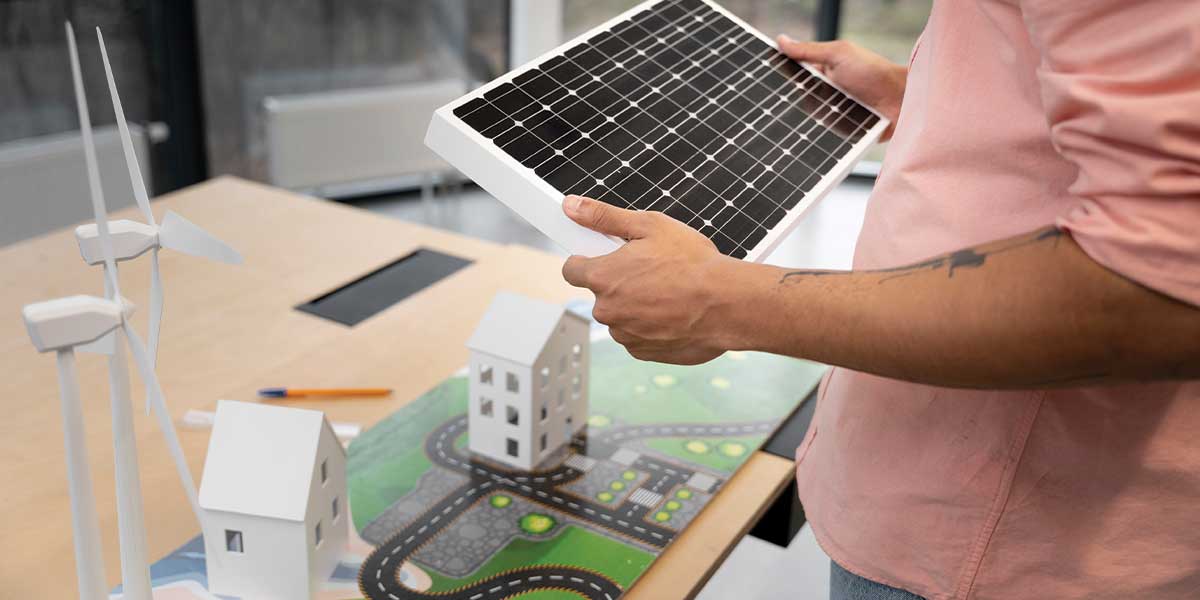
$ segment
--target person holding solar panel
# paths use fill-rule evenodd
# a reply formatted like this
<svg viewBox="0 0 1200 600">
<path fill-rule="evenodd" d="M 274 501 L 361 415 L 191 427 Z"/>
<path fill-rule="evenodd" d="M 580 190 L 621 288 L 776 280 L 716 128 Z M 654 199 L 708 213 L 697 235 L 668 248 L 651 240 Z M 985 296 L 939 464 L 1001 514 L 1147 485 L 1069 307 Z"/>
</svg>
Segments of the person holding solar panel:
<svg viewBox="0 0 1200 600">
<path fill-rule="evenodd" d="M 564 199 L 565 214 L 583 226 L 630 241 L 608 256 L 569 259 L 562 270 L 567 281 L 596 293 L 594 315 L 638 359 L 683 364 L 703 363 L 730 349 L 767 351 L 830 363 L 812 425 L 796 456 L 800 495 L 819 542 L 834 561 L 832 587 L 835 598 L 1195 598 L 1200 596 L 1200 241 L 1200 3 L 1153 0 L 935 2 L 927 27 L 906 68 L 847 42 L 803 43 L 780 37 L 780 50 L 823 71 L 835 83 L 891 118 L 896 128 L 860 234 L 852 272 L 791 270 L 723 257 L 707 237 L 661 213 L 629 211 L 576 195 Z"/>
</svg>

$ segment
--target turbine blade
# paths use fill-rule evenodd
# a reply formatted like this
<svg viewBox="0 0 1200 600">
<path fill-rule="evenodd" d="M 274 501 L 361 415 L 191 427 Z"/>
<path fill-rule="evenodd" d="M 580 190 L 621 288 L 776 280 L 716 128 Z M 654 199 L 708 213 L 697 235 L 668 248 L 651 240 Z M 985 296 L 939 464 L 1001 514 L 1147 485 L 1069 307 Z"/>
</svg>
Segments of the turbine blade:
<svg viewBox="0 0 1200 600">
<path fill-rule="evenodd" d="M 167 408 L 160 383 L 150 363 L 146 349 L 127 319 L 122 327 L 137 368 L 142 379 L 149 386 L 159 426 L 166 440 L 169 452 L 177 470 L 182 485 L 197 519 L 203 530 L 203 514 L 199 505 L 197 491 L 172 420 Z"/>
<path fill-rule="evenodd" d="M 152 250 L 151 259 L 151 280 L 148 340 L 148 356 L 151 368 L 156 370 L 156 358 L 160 332 L 163 309 L 163 293 L 158 253 L 159 249 L 155 246 Z M 151 409 L 151 395 L 147 389 L 146 404 L 146 410 L 148 415 Z"/>
<path fill-rule="evenodd" d="M 155 225 L 154 217 L 150 207 L 148 195 L 134 149 L 121 102 L 100 28 L 96 27 L 96 32 L 102 57 L 117 124 L 119 129 L 122 146 L 135 198 L 148 224 Z"/>
<path fill-rule="evenodd" d="M 97 226 L 106 269 L 105 274 L 111 287 L 110 299 L 120 298 L 118 277 L 109 232 L 107 213 L 100 182 L 88 106 L 84 94 L 77 46 L 72 26 L 68 20 L 66 27 L 74 89 L 81 128 L 89 189 L 93 211 Z"/>
<path fill-rule="evenodd" d="M 243 257 L 233 248 L 173 211 L 166 211 L 159 229 L 159 246 L 188 254 L 230 264 L 242 264 Z"/>
</svg>

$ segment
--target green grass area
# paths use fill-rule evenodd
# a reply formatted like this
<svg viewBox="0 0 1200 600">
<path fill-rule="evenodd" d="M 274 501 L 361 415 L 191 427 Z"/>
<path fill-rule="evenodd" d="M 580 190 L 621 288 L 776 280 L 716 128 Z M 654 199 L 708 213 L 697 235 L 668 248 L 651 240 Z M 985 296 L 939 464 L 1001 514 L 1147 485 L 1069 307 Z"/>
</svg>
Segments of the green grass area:
<svg viewBox="0 0 1200 600">
<path fill-rule="evenodd" d="M 696 440 L 684 438 L 657 438 L 644 440 L 646 445 L 660 452 L 693 464 L 704 466 L 723 472 L 732 473 L 747 459 L 753 449 L 758 448 L 765 439 L 765 435 L 724 438 L 714 438 L 704 445 L 709 449 L 702 453 L 692 451 L 697 449 Z"/>
<path fill-rule="evenodd" d="M 428 570 L 433 580 L 431 592 L 443 592 L 463 586 L 507 570 L 534 565 L 560 564 L 577 566 L 601 572 L 623 587 L 628 587 L 651 563 L 654 556 L 647 552 L 575 526 L 568 526 L 563 528 L 559 534 L 548 540 L 534 541 L 519 538 L 512 541 L 501 551 L 496 554 L 470 577 L 461 579 L 450 578 Z"/>
<path fill-rule="evenodd" d="M 428 432 L 466 410 L 467 382 L 465 378 L 458 377 L 450 379 L 407 405 L 355 439 L 348 448 L 347 469 L 347 480 L 354 524 L 359 531 L 388 507 L 413 489 L 417 481 L 431 466 L 423 450 L 423 443 Z"/>
<path fill-rule="evenodd" d="M 469 432 L 463 432 L 456 437 L 454 443 L 454 447 L 460 450 L 466 450 L 468 446 L 469 440 Z"/>
<path fill-rule="evenodd" d="M 797 404 L 816 384 L 824 371 L 823 365 L 762 353 L 729 353 L 704 365 L 682 366 L 632 360 L 622 346 L 607 340 L 593 344 L 590 383 L 590 409 L 593 415 L 603 416 L 627 424 L 682 422 L 723 422 L 782 418 L 791 412 Z"/>
</svg>

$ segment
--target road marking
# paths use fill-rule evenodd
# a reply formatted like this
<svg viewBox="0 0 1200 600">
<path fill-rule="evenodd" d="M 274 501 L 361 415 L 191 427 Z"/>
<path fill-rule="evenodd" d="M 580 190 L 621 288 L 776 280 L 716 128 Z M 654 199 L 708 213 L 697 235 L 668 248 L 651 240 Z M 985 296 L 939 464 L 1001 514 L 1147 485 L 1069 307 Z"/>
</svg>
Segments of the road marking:
<svg viewBox="0 0 1200 600">
<path fill-rule="evenodd" d="M 382 579 L 382 571 L 379 569 L 377 569 L 376 574 L 376 578 L 378 579 Z"/>
<path fill-rule="evenodd" d="M 572 577 L 574 576 L 570 577 L 570 580 L 577 583 L 583 583 L 583 580 L 577 577 Z"/>
<path fill-rule="evenodd" d="M 531 576 L 527 578 L 530 582 L 541 581 L 543 578 L 543 576 L 537 575 L 535 576 Z"/>
<path fill-rule="evenodd" d="M 567 505 L 574 509 L 578 510 L 580 507 L 577 503 L 571 502 L 567 502 Z"/>
<path fill-rule="evenodd" d="M 562 580 L 564 576 L 558 575 L 551 575 L 548 577 L 552 580 Z"/>
<path fill-rule="evenodd" d="M 644 533 L 646 532 L 645 528 L 638 526 L 637 527 L 635 524 L 634 529 L 639 532 Z"/>
<path fill-rule="evenodd" d="M 423 534 L 428 528 L 427 526 L 422 526 L 418 531 L 417 533 L 419 534 Z"/>
<path fill-rule="evenodd" d="M 552 498 L 553 501 L 560 504 L 563 504 L 564 502 L 562 499 L 556 496 Z"/>
<path fill-rule="evenodd" d="M 616 520 L 618 521 L 616 522 L 625 527 L 629 527 L 630 525 L 629 523 L 623 520 Z"/>
<path fill-rule="evenodd" d="M 380 590 L 381 591 L 386 592 L 386 588 L 383 586 L 382 582 L 377 582 L 377 585 Z"/>
<path fill-rule="evenodd" d="M 606 514 L 602 514 L 599 516 L 603 519 L 610 521 L 612 520 L 612 517 Z"/>
<path fill-rule="evenodd" d="M 547 493 L 541 490 L 537 490 L 536 493 L 539 497 L 544 497 L 542 498 L 549 497 Z"/>
<path fill-rule="evenodd" d="M 431 520 L 431 523 L 436 523 L 440 520 L 441 516 L 440 515 L 436 515 L 438 516 L 434 516 Z"/>
<path fill-rule="evenodd" d="M 502 589 L 502 586 L 496 586 L 490 589 L 489 588 L 489 593 L 493 594 Z"/>
<path fill-rule="evenodd" d="M 590 587 L 591 587 L 598 591 L 601 591 L 601 589 L 597 584 L 593 583 L 589 583 Z"/>
<path fill-rule="evenodd" d="M 479 593 L 472 595 L 469 600 L 477 600 L 483 596 L 483 593 Z"/>
<path fill-rule="evenodd" d="M 508 582 L 508 585 L 511 587 L 519 585 L 521 582 L 520 578 L 517 580 L 513 580 Z"/>
<path fill-rule="evenodd" d="M 583 509 L 587 514 L 594 515 L 596 514 L 594 510 L 589 508 L 585 508 Z"/>
</svg>

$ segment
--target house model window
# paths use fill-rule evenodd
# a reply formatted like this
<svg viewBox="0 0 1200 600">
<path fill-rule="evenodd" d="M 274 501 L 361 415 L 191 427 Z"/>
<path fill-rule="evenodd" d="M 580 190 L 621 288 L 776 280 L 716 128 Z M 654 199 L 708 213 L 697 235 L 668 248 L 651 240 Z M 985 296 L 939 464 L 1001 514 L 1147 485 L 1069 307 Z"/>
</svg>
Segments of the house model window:
<svg viewBox="0 0 1200 600">
<path fill-rule="evenodd" d="M 486 398 L 480 398 L 480 413 L 482 416 L 491 417 L 494 415 L 494 405 L 493 400 Z"/>
<path fill-rule="evenodd" d="M 513 425 L 519 425 L 519 414 L 518 410 L 514 407 L 510 406 L 506 406 L 506 420 L 508 424 Z"/>
<path fill-rule="evenodd" d="M 328 480 L 328 470 L 327 459 L 321 462 L 320 469 L 320 480 L 322 485 L 326 484 Z"/>
<path fill-rule="evenodd" d="M 339 504 L 339 499 L 335 496 L 332 500 L 331 505 L 332 521 L 336 522 L 340 515 Z"/>
<path fill-rule="evenodd" d="M 508 392 L 513 393 L 519 393 L 519 381 L 517 375 L 508 371 L 506 374 L 506 388 Z"/>
<path fill-rule="evenodd" d="M 567 368 L 567 357 L 564 355 L 560 357 L 559 364 L 559 371 L 558 369 L 559 376 L 565 375 Z"/>
<path fill-rule="evenodd" d="M 577 344 L 572 347 L 572 360 L 573 366 L 579 367 L 582 355 L 582 350 L 581 345 Z"/>
<path fill-rule="evenodd" d="M 519 451 L 519 446 L 518 441 L 512 438 L 506 438 L 507 446 L 506 451 L 508 455 L 515 458 L 518 457 Z"/>
<path fill-rule="evenodd" d="M 581 391 L 581 378 L 576 374 L 572 379 L 572 388 L 573 398 L 577 398 Z"/>
<path fill-rule="evenodd" d="M 543 432 L 540 437 L 540 451 L 543 452 L 547 451 L 548 434 Z"/>
<path fill-rule="evenodd" d="M 228 552 L 235 553 L 244 553 L 243 539 L 243 535 L 241 531 L 233 530 L 225 530 L 226 548 Z"/>
<path fill-rule="evenodd" d="M 550 379 L 550 367 L 542 367 L 540 372 L 541 376 L 541 386 L 544 390 L 548 386 Z"/>
<path fill-rule="evenodd" d="M 314 546 L 320 546 L 323 539 L 322 534 L 322 524 L 319 519 L 315 526 L 314 533 Z"/>
<path fill-rule="evenodd" d="M 487 364 L 480 367 L 479 378 L 480 383 L 490 385 L 493 383 L 493 368 Z"/>
<path fill-rule="evenodd" d="M 573 436 L 573 420 L 572 416 L 567 416 L 565 420 L 564 431 L 564 440 L 569 443 Z"/>
<path fill-rule="evenodd" d="M 543 423 L 547 420 L 548 416 L 548 412 L 547 403 L 543 402 L 540 408 L 540 419 Z"/>
</svg>

